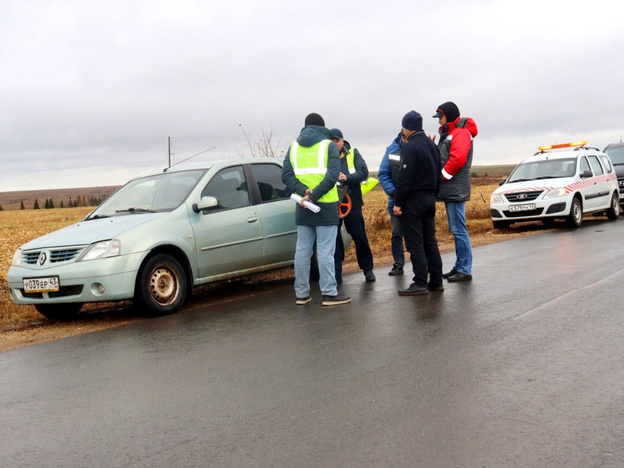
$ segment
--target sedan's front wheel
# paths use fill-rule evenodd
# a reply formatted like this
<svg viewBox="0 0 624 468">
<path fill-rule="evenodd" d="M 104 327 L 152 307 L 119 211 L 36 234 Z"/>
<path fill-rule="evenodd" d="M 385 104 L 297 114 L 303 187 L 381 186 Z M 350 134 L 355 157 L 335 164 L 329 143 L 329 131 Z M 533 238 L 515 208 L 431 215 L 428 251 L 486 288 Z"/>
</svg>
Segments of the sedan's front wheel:
<svg viewBox="0 0 624 468">
<path fill-rule="evenodd" d="M 181 308 L 186 298 L 187 286 L 187 279 L 182 266 L 174 257 L 166 254 L 158 254 L 149 258 L 143 265 L 138 273 L 136 290 L 135 305 L 141 310 L 151 316 L 160 316 L 175 313 Z"/>
</svg>

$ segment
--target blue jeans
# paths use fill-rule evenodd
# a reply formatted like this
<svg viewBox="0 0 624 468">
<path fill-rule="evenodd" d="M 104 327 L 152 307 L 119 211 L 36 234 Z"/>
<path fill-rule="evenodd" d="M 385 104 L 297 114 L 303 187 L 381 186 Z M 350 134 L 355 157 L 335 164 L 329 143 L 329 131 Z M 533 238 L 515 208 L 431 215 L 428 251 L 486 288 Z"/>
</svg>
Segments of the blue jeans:
<svg viewBox="0 0 624 468">
<path fill-rule="evenodd" d="M 471 274 L 472 262 L 472 253 L 469 236 L 466 224 L 465 211 L 465 202 L 445 202 L 449 230 L 454 238 L 456 258 L 455 268 L 458 272 L 466 274 Z"/>
<path fill-rule="evenodd" d="M 299 225 L 297 228 L 297 239 L 294 263 L 295 273 L 295 281 L 294 286 L 297 298 L 304 298 L 310 296 L 310 264 L 315 242 L 316 239 L 318 265 L 320 278 L 319 279 L 319 286 L 323 295 L 327 295 L 334 296 L 338 294 L 334 270 L 334 257 L 337 232 L 338 226 L 311 226 Z"/>
<path fill-rule="evenodd" d="M 391 236 L 391 247 L 394 264 L 404 268 L 405 261 L 404 256 L 403 232 L 400 217 L 391 214 L 391 223 L 392 227 Z"/>
</svg>

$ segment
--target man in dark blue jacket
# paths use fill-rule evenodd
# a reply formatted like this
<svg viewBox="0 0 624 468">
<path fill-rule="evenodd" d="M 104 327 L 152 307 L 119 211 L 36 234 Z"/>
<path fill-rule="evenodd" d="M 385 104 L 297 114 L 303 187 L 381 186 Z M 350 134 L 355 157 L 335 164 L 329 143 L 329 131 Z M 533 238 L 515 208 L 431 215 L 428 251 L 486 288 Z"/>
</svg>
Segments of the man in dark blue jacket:
<svg viewBox="0 0 624 468">
<path fill-rule="evenodd" d="M 398 181 L 398 176 L 401 164 L 400 159 L 400 153 L 403 145 L 401 133 L 400 133 L 387 148 L 380 165 L 378 173 L 378 178 L 383 189 L 388 196 L 388 211 L 390 215 L 392 228 L 391 235 L 391 247 L 394 263 L 389 275 L 393 276 L 398 275 L 402 275 L 405 262 L 404 255 L 404 250 L 403 235 L 400 217 L 393 215 L 393 208 L 395 203 L 394 198 Z"/>
<path fill-rule="evenodd" d="M 441 183 L 441 162 L 438 148 L 426 135 L 422 127 L 422 116 L 414 111 L 410 111 L 402 119 L 402 132 L 406 142 L 401 151 L 402 164 L 400 169 L 393 213 L 401 217 L 406 247 L 410 254 L 414 275 L 412 284 L 406 289 L 398 291 L 400 295 L 423 295 L 433 291 L 443 291 L 442 262 L 435 234 L 436 197 Z"/>
</svg>

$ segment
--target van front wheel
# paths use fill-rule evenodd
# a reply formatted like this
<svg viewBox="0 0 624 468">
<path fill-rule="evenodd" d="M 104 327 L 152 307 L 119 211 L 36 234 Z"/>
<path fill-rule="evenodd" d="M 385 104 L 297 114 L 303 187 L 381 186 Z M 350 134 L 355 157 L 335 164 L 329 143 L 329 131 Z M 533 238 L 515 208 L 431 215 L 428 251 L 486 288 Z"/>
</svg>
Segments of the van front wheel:
<svg viewBox="0 0 624 468">
<path fill-rule="evenodd" d="M 575 197 L 572 201 L 572 205 L 570 211 L 570 213 L 566 219 L 566 222 L 569 227 L 577 228 L 581 226 L 583 214 L 582 209 L 582 205 L 579 199 Z"/>
</svg>

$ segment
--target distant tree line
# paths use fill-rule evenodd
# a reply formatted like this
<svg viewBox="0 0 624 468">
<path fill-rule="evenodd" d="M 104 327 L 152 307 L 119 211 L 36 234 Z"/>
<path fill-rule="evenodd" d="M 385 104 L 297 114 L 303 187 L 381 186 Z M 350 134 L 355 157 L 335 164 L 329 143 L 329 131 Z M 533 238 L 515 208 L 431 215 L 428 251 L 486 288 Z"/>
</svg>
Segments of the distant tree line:
<svg viewBox="0 0 624 468">
<path fill-rule="evenodd" d="M 70 207 L 68 208 L 77 207 L 82 207 L 99 206 L 106 197 L 102 198 L 102 197 L 78 195 L 75 199 L 71 196 L 68 197 L 67 206 L 62 199 L 57 207 L 61 208 Z M 43 207 L 45 209 L 55 209 L 55 204 L 52 198 L 46 198 Z M 34 199 L 33 210 L 41 209 L 38 199 Z M 20 210 L 25 210 L 26 208 L 23 200 L 20 201 Z M 3 209 L 0 205 L 0 211 Z"/>
</svg>

